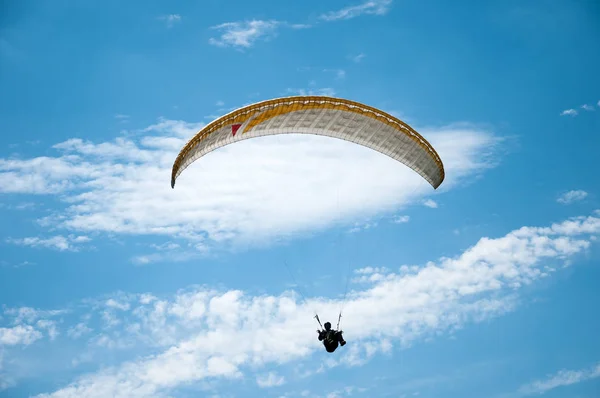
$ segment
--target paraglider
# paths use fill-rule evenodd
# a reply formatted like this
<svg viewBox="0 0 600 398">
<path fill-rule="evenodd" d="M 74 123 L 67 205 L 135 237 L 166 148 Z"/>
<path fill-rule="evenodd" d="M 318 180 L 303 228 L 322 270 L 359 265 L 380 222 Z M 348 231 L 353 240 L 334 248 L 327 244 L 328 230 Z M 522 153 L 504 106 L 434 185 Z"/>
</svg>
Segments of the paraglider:
<svg viewBox="0 0 600 398">
<path fill-rule="evenodd" d="M 269 100 L 242 107 L 211 122 L 196 134 L 183 148 L 178 155 L 172 167 L 171 185 L 173 189 L 179 175 L 195 161 L 208 153 L 221 147 L 247 139 L 278 134 L 313 134 L 346 140 L 375 150 L 404 164 L 418 173 L 436 189 L 443 182 L 445 175 L 441 159 L 431 144 L 407 124 L 383 111 L 354 101 L 324 96 L 294 96 Z"/>
<path fill-rule="evenodd" d="M 327 352 L 332 353 L 338 348 L 338 344 L 344 346 L 346 343 L 342 335 L 343 331 L 333 330 L 331 328 L 331 323 L 327 321 L 324 325 L 324 330 L 317 330 L 318 336 L 318 340 L 323 342 L 324 345 Z"/>
<path fill-rule="evenodd" d="M 324 96 L 293 96 L 264 101 L 242 107 L 215 120 L 203 128 L 182 148 L 173 164 L 171 176 L 171 187 L 174 188 L 177 179 L 186 168 L 199 158 L 221 147 L 247 139 L 278 134 L 312 134 L 340 139 L 370 148 L 402 163 L 412 169 L 422 177 L 436 190 L 445 179 L 444 165 L 432 145 L 411 127 L 397 118 L 381 110 L 356 102 L 344 99 Z M 318 339 L 324 343 L 327 352 L 333 353 L 339 345 L 344 346 L 346 343 L 339 328 L 340 311 L 336 330 L 332 330 L 330 322 L 326 322 L 324 330 L 318 330 Z M 323 329 L 317 315 L 315 317 Z"/>
</svg>

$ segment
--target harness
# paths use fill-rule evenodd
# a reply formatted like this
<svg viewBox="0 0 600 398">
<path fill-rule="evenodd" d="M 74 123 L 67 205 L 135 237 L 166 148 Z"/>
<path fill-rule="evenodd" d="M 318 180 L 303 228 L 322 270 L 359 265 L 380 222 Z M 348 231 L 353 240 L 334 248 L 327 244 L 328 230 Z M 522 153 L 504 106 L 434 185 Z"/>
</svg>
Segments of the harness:
<svg viewBox="0 0 600 398">
<path fill-rule="evenodd" d="M 327 331 L 326 330 L 326 335 L 324 341 L 325 341 L 329 344 L 332 344 L 336 342 L 335 335 L 335 331 L 331 330 Z"/>
</svg>

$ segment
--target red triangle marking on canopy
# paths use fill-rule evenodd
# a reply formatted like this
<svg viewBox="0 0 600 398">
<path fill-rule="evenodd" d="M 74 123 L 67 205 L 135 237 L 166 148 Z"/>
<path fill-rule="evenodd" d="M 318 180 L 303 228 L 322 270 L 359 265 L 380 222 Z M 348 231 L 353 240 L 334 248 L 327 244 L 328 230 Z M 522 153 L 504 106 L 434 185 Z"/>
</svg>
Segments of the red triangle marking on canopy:
<svg viewBox="0 0 600 398">
<path fill-rule="evenodd" d="M 242 124 L 233 124 L 231 128 L 232 128 L 232 135 L 235 136 L 239 128 L 240 128 Z"/>
</svg>

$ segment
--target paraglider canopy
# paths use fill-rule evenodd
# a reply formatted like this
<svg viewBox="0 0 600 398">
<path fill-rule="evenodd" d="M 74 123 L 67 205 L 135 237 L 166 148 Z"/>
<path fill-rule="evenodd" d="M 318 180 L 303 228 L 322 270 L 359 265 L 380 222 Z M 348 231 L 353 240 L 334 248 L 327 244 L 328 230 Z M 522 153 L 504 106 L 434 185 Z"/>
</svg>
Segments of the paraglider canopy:
<svg viewBox="0 0 600 398">
<path fill-rule="evenodd" d="M 189 165 L 199 158 L 216 149 L 246 139 L 279 134 L 313 134 L 346 140 L 372 149 L 388 156 L 410 167 L 437 189 L 443 181 L 445 176 L 443 164 L 438 154 L 429 142 L 407 124 L 383 111 L 360 103 L 344 99 L 322 96 L 294 96 L 269 100 L 242 107 L 213 121 L 197 133 L 183 148 L 178 155 L 172 168 L 171 187 L 173 188 L 178 177 Z"/>
</svg>

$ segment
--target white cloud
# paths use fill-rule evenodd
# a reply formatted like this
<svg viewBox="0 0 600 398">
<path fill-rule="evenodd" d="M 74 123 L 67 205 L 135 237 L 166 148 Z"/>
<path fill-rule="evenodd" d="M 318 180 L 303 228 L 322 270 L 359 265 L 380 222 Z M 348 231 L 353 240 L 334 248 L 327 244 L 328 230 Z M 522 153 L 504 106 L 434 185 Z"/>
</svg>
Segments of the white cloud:
<svg viewBox="0 0 600 398">
<path fill-rule="evenodd" d="M 163 120 L 136 133 L 137 140 L 120 138 L 110 142 L 94 143 L 80 139 L 71 139 L 53 146 L 62 153 L 55 157 L 41 157 L 29 159 L 0 159 L 0 192 L 14 193 L 14 181 L 22 181 L 17 193 L 54 194 L 64 205 L 39 221 L 42 226 L 80 233 L 51 239 L 29 238 L 14 241 L 29 245 L 43 245 L 65 250 L 75 248 L 91 233 L 157 235 L 181 247 L 174 250 L 155 247 L 156 253 L 136 253 L 134 261 L 142 264 L 169 258 L 186 259 L 215 245 L 267 243 L 270 239 L 311 232 L 342 222 L 348 225 L 387 212 L 392 213 L 430 193 L 432 189 L 420 176 L 402 164 L 367 148 L 343 141 L 324 137 L 300 135 L 285 135 L 247 140 L 211 153 L 187 169 L 173 191 L 169 183 L 172 164 L 179 150 L 203 124 L 168 120 Z M 450 189 L 495 165 L 490 153 L 494 153 L 498 140 L 491 134 L 467 128 L 443 129 L 421 131 L 437 150 L 444 162 L 447 177 L 440 190 Z M 251 174 L 239 172 L 253 169 Z"/>
<path fill-rule="evenodd" d="M 549 391 L 557 388 L 579 383 L 596 378 L 600 377 L 600 363 L 599 363 L 588 369 L 578 370 L 561 370 L 553 375 L 549 375 L 546 379 L 535 381 L 520 388 L 519 392 L 524 395 L 536 395 L 543 394 Z"/>
<path fill-rule="evenodd" d="M 576 116 L 578 114 L 577 110 L 573 109 L 568 109 L 561 112 L 561 116 L 566 116 L 564 115 L 572 116 Z"/>
<path fill-rule="evenodd" d="M 280 369 L 284 364 L 304 360 L 313 364 L 312 353 L 323 350 L 314 333 L 313 309 L 318 308 L 322 320 L 336 316 L 342 299 L 310 298 L 300 303 L 291 294 L 250 296 L 241 291 L 226 291 L 198 288 L 178 295 L 171 299 L 157 299 L 118 316 L 132 327 L 105 333 L 133 333 L 134 337 L 163 348 L 161 352 L 82 376 L 57 392 L 40 397 L 111 396 L 122 397 L 163 396 L 179 386 L 215 379 L 239 379 L 248 371 L 260 372 L 254 376 L 268 384 L 279 380 L 277 375 L 270 377 L 264 367 L 275 363 Z M 440 259 L 422 266 L 403 266 L 398 273 L 372 267 L 359 270 L 358 274 L 371 277 L 381 275 L 380 279 L 372 279 L 364 289 L 353 288 L 349 293 L 345 308 L 343 329 L 352 335 L 348 343 L 327 366 L 358 365 L 381 353 L 392 354 L 394 347 L 409 346 L 422 339 L 453 331 L 467 324 L 499 316 L 515 309 L 520 288 L 556 272 L 560 268 L 551 266 L 557 262 L 567 262 L 590 247 L 590 237 L 600 233 L 600 217 L 575 217 L 547 227 L 523 227 L 498 238 L 483 238 L 459 256 Z M 103 347 L 115 349 L 119 347 L 113 335 L 105 334 Z M 141 303 L 140 298 L 130 297 L 129 303 Z"/>
<path fill-rule="evenodd" d="M 157 300 L 155 299 L 157 298 L 150 294 L 142 294 L 139 300 L 141 304 L 149 304 L 154 301 Z"/>
<path fill-rule="evenodd" d="M 376 15 L 384 15 L 388 12 L 393 0 L 367 0 L 360 4 L 346 7 L 337 11 L 329 12 L 320 16 L 320 18 L 326 21 L 331 21 L 355 18 L 356 17 L 367 14 Z"/>
<path fill-rule="evenodd" d="M 37 206 L 36 205 L 35 203 L 27 202 L 23 202 L 25 203 L 20 203 L 13 207 L 16 209 L 19 210 L 28 210 L 33 209 Z"/>
<path fill-rule="evenodd" d="M 129 303 L 123 303 L 111 298 L 106 301 L 106 306 L 113 309 L 118 309 L 124 311 L 128 310 L 130 308 Z"/>
<path fill-rule="evenodd" d="M 166 15 L 159 17 L 159 19 L 165 21 L 168 28 L 170 28 L 181 21 L 181 15 L 177 14 L 168 14 L 170 15 Z"/>
<path fill-rule="evenodd" d="M 356 55 L 351 57 L 351 59 L 354 63 L 358 63 L 362 61 L 362 59 L 366 57 L 366 54 L 362 53 L 360 53 Z"/>
<path fill-rule="evenodd" d="M 55 340 L 59 333 L 57 326 L 56 321 L 43 319 L 36 322 L 36 326 L 42 330 L 44 330 L 45 329 L 47 333 L 50 340 Z"/>
<path fill-rule="evenodd" d="M 307 29 L 313 27 L 309 24 L 303 24 L 299 23 L 293 24 L 286 23 L 286 27 L 287 26 L 293 29 Z"/>
<path fill-rule="evenodd" d="M 585 104 L 580 107 L 586 111 L 593 111 L 595 110 L 593 106 L 591 105 Z"/>
<path fill-rule="evenodd" d="M 30 325 L 18 325 L 11 328 L 0 327 L 0 347 L 3 345 L 29 345 L 43 337 L 42 333 Z"/>
<path fill-rule="evenodd" d="M 423 201 L 423 205 L 430 208 L 438 208 L 438 203 L 431 199 L 426 199 L 428 200 Z"/>
<path fill-rule="evenodd" d="M 115 313 L 111 311 L 107 310 L 102 312 L 102 318 L 104 326 L 104 328 L 109 329 L 121 324 L 121 321 Z"/>
<path fill-rule="evenodd" d="M 375 227 L 379 224 L 377 223 L 379 222 L 367 221 L 363 223 L 355 223 L 353 227 L 349 229 L 348 233 L 355 233 L 363 230 L 367 230 Z"/>
<path fill-rule="evenodd" d="M 167 251 L 176 250 L 182 247 L 178 244 L 173 242 L 166 242 L 162 244 L 151 244 L 150 246 L 158 250 L 163 251 Z"/>
<path fill-rule="evenodd" d="M 194 250 L 182 251 L 170 251 L 160 250 L 154 253 L 135 256 L 131 259 L 132 263 L 141 266 L 153 263 L 158 263 L 167 261 L 171 263 L 187 261 L 205 254 L 207 250 L 205 246 L 201 244 L 197 244 Z"/>
<path fill-rule="evenodd" d="M 87 323 L 81 322 L 68 329 L 67 334 L 70 338 L 77 339 L 88 333 L 92 332 L 92 329 L 85 324 Z"/>
<path fill-rule="evenodd" d="M 13 159 L 0 159 L 0 192 L 5 193 L 24 193 L 47 194 L 58 193 L 66 189 L 73 188 L 77 179 L 94 175 L 95 171 L 86 163 L 75 157 L 52 158 L 44 157 L 39 157 L 25 161 Z"/>
<path fill-rule="evenodd" d="M 348 386 L 343 388 L 335 390 L 330 392 L 325 395 L 325 398 L 341 398 L 345 396 L 351 396 L 355 393 L 357 392 L 361 393 L 367 391 L 367 389 L 365 388 L 361 388 L 352 386 Z"/>
<path fill-rule="evenodd" d="M 224 23 L 211 28 L 222 32 L 220 38 L 210 38 L 209 43 L 218 46 L 227 47 L 250 48 L 259 38 L 267 39 L 276 34 L 277 29 L 281 23 L 277 21 L 273 20 L 266 21 L 262 20 L 253 20 L 242 22 L 232 22 Z"/>
<path fill-rule="evenodd" d="M 220 100 L 218 101 L 217 101 L 215 105 L 219 107 L 221 107 L 225 105 L 224 101 Z"/>
<path fill-rule="evenodd" d="M 15 268 L 18 268 L 26 266 L 35 265 L 36 263 L 28 261 L 27 260 L 19 262 L 11 263 L 4 260 L 0 260 L 0 266 L 7 266 Z"/>
<path fill-rule="evenodd" d="M 258 376 L 256 380 L 259 387 L 264 388 L 283 385 L 285 381 L 284 377 L 279 375 L 274 372 L 270 372 L 265 375 Z"/>
<path fill-rule="evenodd" d="M 18 345 L 25 346 L 29 346 L 43 339 L 45 334 L 50 341 L 54 341 L 60 333 L 58 322 L 51 318 L 67 313 L 67 310 L 51 310 L 47 311 L 35 309 L 30 307 L 19 307 L 15 308 L 5 308 L 3 312 L 3 316 L 0 316 L 0 379 L 13 380 L 10 376 L 6 376 L 2 374 L 2 354 L 10 348 Z M 0 391 L 2 386 L 0 381 Z"/>
<path fill-rule="evenodd" d="M 165 257 L 163 254 L 159 253 L 154 253 L 156 254 L 143 255 L 135 256 L 130 260 L 135 264 L 140 265 L 144 265 L 156 262 L 162 261 Z"/>
<path fill-rule="evenodd" d="M 588 196 L 588 192 L 581 190 L 572 190 L 562 194 L 557 198 L 557 202 L 563 204 L 569 204 L 580 201 L 584 199 Z"/>
<path fill-rule="evenodd" d="M 80 244 L 90 242 L 90 237 L 79 235 L 80 236 L 72 235 L 65 236 L 59 235 L 49 238 L 29 237 L 16 239 L 12 238 L 6 239 L 7 243 L 10 243 L 23 246 L 36 247 L 43 247 L 63 251 L 77 251 Z"/>
<path fill-rule="evenodd" d="M 249 48 L 253 46 L 259 39 L 267 40 L 275 36 L 279 28 L 286 27 L 294 30 L 311 28 L 311 25 L 302 23 L 291 23 L 283 21 L 272 20 L 262 20 L 252 19 L 254 20 L 229 22 L 223 23 L 210 28 L 221 32 L 219 37 L 212 37 L 208 40 L 210 44 L 221 47 L 232 47 L 240 49 Z M 347 7 L 340 10 L 326 13 L 318 18 L 325 21 L 331 21 L 354 18 L 363 15 L 383 15 L 388 12 L 393 0 L 368 0 L 360 4 Z M 360 54 L 353 59 L 357 62 L 365 55 Z"/>
<path fill-rule="evenodd" d="M 354 272 L 358 274 L 367 275 L 375 273 L 384 273 L 389 271 L 387 268 L 383 267 L 372 267 L 368 266 L 363 268 L 357 269 Z"/>
<path fill-rule="evenodd" d="M 29 307 L 19 307 L 17 308 L 9 308 L 5 309 L 4 314 L 11 318 L 12 318 L 12 323 L 16 325 L 27 324 L 31 324 L 41 319 L 47 319 L 64 314 L 68 311 L 64 310 L 52 310 L 46 311 L 33 308 Z"/>
<path fill-rule="evenodd" d="M 393 222 L 396 223 L 406 223 L 410 221 L 410 216 L 406 215 L 401 215 L 403 216 L 396 216 L 393 218 Z"/>
<path fill-rule="evenodd" d="M 390 270 L 385 267 L 374 267 L 369 266 L 354 271 L 359 276 L 352 279 L 352 283 L 362 284 L 367 283 L 369 284 L 378 283 L 387 279 L 395 277 L 394 275 Z M 417 269 L 415 266 L 415 270 Z"/>
<path fill-rule="evenodd" d="M 133 256 L 131 262 L 137 265 L 145 265 L 154 263 L 167 261 L 171 263 L 178 262 L 187 261 L 206 253 L 206 247 L 201 243 L 194 244 L 192 248 L 183 248 L 179 243 L 168 241 L 161 244 L 150 244 L 149 247 L 156 250 L 154 251 L 156 252 Z"/>
</svg>

